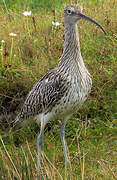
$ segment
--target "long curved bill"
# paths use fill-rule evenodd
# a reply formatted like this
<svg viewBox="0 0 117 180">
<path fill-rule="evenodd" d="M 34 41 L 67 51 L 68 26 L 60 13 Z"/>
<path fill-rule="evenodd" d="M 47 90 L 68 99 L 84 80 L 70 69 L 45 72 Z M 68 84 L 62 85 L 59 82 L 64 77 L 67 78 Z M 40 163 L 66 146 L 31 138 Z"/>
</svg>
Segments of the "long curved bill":
<svg viewBox="0 0 117 180">
<path fill-rule="evenodd" d="M 106 34 L 106 32 L 100 24 L 99 24 L 93 19 L 81 13 L 78 13 L 78 15 L 82 18 L 92 22 L 95 24 Z"/>
</svg>

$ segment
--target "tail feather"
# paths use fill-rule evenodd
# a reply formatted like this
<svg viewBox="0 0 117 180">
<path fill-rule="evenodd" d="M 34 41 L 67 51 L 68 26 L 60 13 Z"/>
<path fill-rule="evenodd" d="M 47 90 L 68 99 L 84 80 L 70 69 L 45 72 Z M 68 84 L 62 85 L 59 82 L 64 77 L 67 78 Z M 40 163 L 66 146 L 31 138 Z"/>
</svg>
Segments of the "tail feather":
<svg viewBox="0 0 117 180">
<path fill-rule="evenodd" d="M 20 114 L 18 114 L 15 119 L 13 123 L 12 129 L 13 128 L 14 128 L 19 121 L 20 119 Z"/>
<path fill-rule="evenodd" d="M 17 124 L 21 123 L 21 113 L 20 113 L 16 116 L 15 120 L 11 122 L 11 130 L 9 131 L 11 131 L 15 128 Z"/>
<path fill-rule="evenodd" d="M 31 122 L 31 120 L 30 122 L 31 118 L 30 120 L 29 118 L 33 117 L 31 116 L 29 116 L 22 111 L 16 116 L 15 120 L 11 122 L 11 130 L 10 130 L 11 132 L 14 128 L 14 130 L 18 128 L 18 129 L 24 127 L 26 123 L 27 124 Z M 27 118 L 30 121 L 25 121 Z"/>
</svg>

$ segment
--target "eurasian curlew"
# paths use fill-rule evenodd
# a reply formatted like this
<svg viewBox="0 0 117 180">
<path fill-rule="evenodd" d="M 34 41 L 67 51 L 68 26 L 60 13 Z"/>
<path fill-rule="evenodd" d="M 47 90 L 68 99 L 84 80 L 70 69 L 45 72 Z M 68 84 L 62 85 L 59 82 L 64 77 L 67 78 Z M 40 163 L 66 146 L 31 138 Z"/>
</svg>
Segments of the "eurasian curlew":
<svg viewBox="0 0 117 180">
<path fill-rule="evenodd" d="M 65 137 L 65 125 L 67 120 L 72 115 L 74 111 L 78 110 L 87 98 L 91 90 L 92 85 L 92 81 L 89 73 L 84 63 L 81 55 L 79 37 L 78 33 L 77 22 L 81 19 L 85 19 L 92 22 L 98 26 L 105 33 L 106 33 L 102 26 L 100 25 L 94 20 L 89 17 L 82 14 L 82 7 L 74 5 L 68 5 L 64 10 L 64 17 L 65 39 L 63 53 L 60 59 L 58 66 L 51 70 L 35 83 L 33 87 L 29 93 L 20 112 L 16 118 L 14 123 L 14 127 L 20 119 L 26 119 L 32 116 L 35 116 L 36 122 L 41 123 L 40 134 L 38 135 L 37 142 L 38 153 L 37 164 L 39 171 L 40 169 L 40 161 L 42 141 L 42 135 L 44 131 L 44 127 L 49 120 L 56 119 L 61 119 L 62 125 L 60 130 L 60 134 L 66 163 L 69 164 L 69 161 L 66 148 Z"/>
</svg>

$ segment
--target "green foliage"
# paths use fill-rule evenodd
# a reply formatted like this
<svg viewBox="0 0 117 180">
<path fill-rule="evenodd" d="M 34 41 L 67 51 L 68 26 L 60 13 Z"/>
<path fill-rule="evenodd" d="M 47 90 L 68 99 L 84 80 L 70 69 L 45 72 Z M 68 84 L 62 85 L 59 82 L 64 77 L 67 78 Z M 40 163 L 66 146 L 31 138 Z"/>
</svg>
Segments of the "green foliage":
<svg viewBox="0 0 117 180">
<path fill-rule="evenodd" d="M 117 70 L 116 29 L 116 15 L 117 3 L 113 0 L 90 0 L 85 1 L 81 0 L 78 2 L 85 7 L 84 13 L 98 21 L 104 28 L 107 32 L 106 36 L 96 27 L 88 22 L 83 21 L 79 22 L 79 30 L 81 45 L 82 56 L 93 78 L 93 86 L 91 94 L 88 100 L 82 107 L 68 122 L 66 126 L 66 136 L 71 164 L 69 171 L 64 165 L 64 161 L 62 148 L 59 135 L 59 131 L 61 122 L 49 122 L 45 131 L 43 150 L 41 163 L 42 167 L 41 171 L 44 175 L 44 179 L 66 179 L 77 180 L 84 179 L 113 180 L 117 178 L 117 160 L 116 151 L 117 141 L 116 137 L 117 129 L 117 115 L 116 111 L 117 101 L 117 79 L 116 74 Z M 27 125 L 19 130 L 17 130 L 13 133 L 8 133 L 9 121 L 12 121 L 19 110 L 29 90 L 38 78 L 57 65 L 58 59 L 62 53 L 64 38 L 64 29 L 63 25 L 56 27 L 52 25 L 52 21 L 55 20 L 62 23 L 63 6 L 70 1 L 46 0 L 32 0 L 26 1 L 0 0 L 0 87 L 0 174 L 3 179 L 35 179 L 36 173 L 36 138 L 39 131 L 38 126 L 34 123 Z M 24 17 L 22 12 L 27 10 L 32 12 L 32 16 Z M 18 36 L 8 36 L 11 32 L 15 33 Z M 52 13 L 55 8 L 57 13 Z M 8 118 L 10 113 L 11 119 Z"/>
</svg>

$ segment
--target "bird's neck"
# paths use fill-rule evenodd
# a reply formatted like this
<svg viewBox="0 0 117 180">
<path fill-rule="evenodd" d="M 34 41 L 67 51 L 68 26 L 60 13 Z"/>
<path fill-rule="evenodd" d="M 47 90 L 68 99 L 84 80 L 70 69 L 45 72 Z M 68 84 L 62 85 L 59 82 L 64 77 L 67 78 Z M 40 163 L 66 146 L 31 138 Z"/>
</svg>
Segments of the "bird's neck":
<svg viewBox="0 0 117 180">
<path fill-rule="evenodd" d="M 84 91 L 87 89 L 88 93 L 90 91 L 92 82 L 91 79 L 90 75 L 83 61 L 83 59 L 81 55 L 80 48 L 80 44 L 79 40 L 77 24 L 75 25 L 65 25 L 65 39 L 63 53 L 60 59 L 60 62 L 58 68 L 60 73 L 64 73 L 62 74 L 69 79 L 68 80 L 72 81 L 74 83 L 75 81 L 77 85 L 78 83 L 78 87 L 76 88 L 82 87 L 83 92 Z"/>
<path fill-rule="evenodd" d="M 65 24 L 65 39 L 63 53 L 60 59 L 60 65 L 67 64 L 65 65 L 69 64 L 68 65 L 76 63 L 74 62 L 79 63 L 77 62 L 82 63 L 84 64 L 82 59 L 80 49 L 80 45 L 78 31 L 77 24 L 72 25 L 68 24 Z"/>
</svg>

